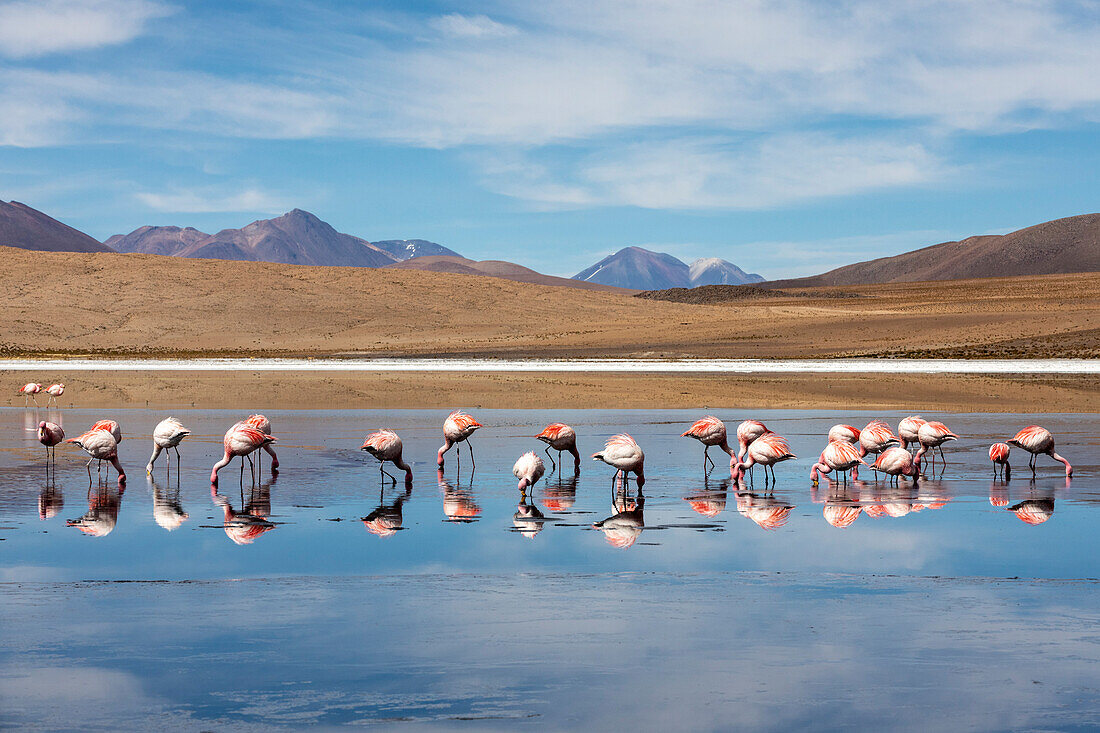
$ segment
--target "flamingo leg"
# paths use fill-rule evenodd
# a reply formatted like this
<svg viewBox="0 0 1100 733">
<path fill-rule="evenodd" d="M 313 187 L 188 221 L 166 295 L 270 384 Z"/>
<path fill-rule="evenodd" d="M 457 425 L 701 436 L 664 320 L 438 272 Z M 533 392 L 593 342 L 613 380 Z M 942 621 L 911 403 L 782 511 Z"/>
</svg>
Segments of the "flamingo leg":
<svg viewBox="0 0 1100 733">
<path fill-rule="evenodd" d="M 470 454 L 471 464 L 472 469 L 476 468 L 476 463 L 474 457 L 474 453 L 472 449 L 472 443 L 468 438 L 466 441 Z"/>
<path fill-rule="evenodd" d="M 544 451 L 550 461 L 552 465 L 552 474 L 556 470 L 557 466 L 550 452 L 551 447 L 548 443 Z M 560 451 L 559 453 L 559 460 L 560 458 Z"/>
</svg>

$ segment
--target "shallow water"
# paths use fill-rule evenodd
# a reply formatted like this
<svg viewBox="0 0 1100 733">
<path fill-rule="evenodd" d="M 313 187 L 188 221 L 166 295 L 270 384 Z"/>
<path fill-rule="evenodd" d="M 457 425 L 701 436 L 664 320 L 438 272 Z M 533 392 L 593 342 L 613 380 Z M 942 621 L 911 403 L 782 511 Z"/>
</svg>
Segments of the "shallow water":
<svg viewBox="0 0 1100 733">
<path fill-rule="evenodd" d="M 224 429 L 243 416 L 229 411 L 181 411 L 176 415 L 195 432 L 182 446 L 182 467 L 168 476 L 163 455 L 151 481 L 144 476 L 151 429 L 164 415 L 141 410 L 36 412 L 0 409 L 0 565 L 4 597 L 0 630 L 0 724 L 50 728 L 249 727 L 320 725 L 373 725 L 511 728 L 519 721 L 545 727 L 827 729 L 851 726 L 1086 729 L 1100 723 L 1097 620 L 1100 419 L 1090 415 L 936 415 L 964 438 L 946 447 L 947 466 L 936 478 L 894 487 L 873 480 L 812 488 L 807 474 L 831 424 L 882 418 L 896 425 L 899 413 L 761 411 L 754 415 L 788 438 L 799 460 L 778 466 L 776 486 L 730 486 L 720 451 L 710 449 L 718 468 L 704 477 L 701 445 L 678 436 L 699 414 L 681 411 L 474 411 L 485 427 L 473 437 L 477 470 L 451 452 L 441 480 L 433 465 L 444 411 L 269 411 L 283 470 L 272 480 L 266 457 L 257 486 L 233 464 L 212 496 L 208 478 Z M 586 456 L 614 432 L 629 431 L 647 452 L 645 488 L 615 488 L 610 468 L 586 459 L 579 474 L 548 475 L 524 501 L 510 472 L 516 456 L 541 445 L 530 437 L 553 419 L 574 425 Z M 75 449 L 60 449 L 49 481 L 33 428 L 40 417 L 61 422 L 72 437 L 103 416 L 118 419 L 126 436 L 119 452 L 130 479 L 121 493 L 112 481 L 92 484 Z M 1018 450 L 1011 482 L 994 481 L 985 449 L 1033 421 L 1052 429 L 1076 473 L 1069 484 L 1060 465 L 1041 457 L 1035 481 Z M 357 449 L 365 434 L 384 425 L 400 432 L 415 473 L 412 489 L 382 481 L 374 460 Z M 618 515 L 607 533 L 591 525 Z"/>
</svg>

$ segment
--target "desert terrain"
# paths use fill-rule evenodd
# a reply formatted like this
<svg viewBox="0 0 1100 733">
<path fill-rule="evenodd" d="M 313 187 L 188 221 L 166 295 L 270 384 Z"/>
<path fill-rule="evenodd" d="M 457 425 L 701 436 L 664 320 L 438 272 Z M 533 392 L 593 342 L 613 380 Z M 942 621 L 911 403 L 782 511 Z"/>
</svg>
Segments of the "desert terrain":
<svg viewBox="0 0 1100 733">
<path fill-rule="evenodd" d="M 644 357 L 823 358 L 843 356 L 1016 357 L 1095 357 L 1100 355 L 1100 273 L 843 287 L 800 289 L 796 294 L 699 304 L 649 300 L 622 293 L 528 284 L 481 276 L 392 269 L 299 266 L 109 253 L 47 253 L 0 247 L 5 264 L 0 279 L 5 297 L 0 304 L 0 356 L 62 355 L 176 356 L 197 355 L 441 355 L 532 357 Z"/>
</svg>

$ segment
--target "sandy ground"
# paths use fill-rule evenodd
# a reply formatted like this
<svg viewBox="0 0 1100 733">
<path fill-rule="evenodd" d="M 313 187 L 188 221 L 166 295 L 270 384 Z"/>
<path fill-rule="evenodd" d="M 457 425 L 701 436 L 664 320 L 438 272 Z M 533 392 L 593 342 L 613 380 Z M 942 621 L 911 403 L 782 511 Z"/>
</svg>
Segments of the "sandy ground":
<svg viewBox="0 0 1100 733">
<path fill-rule="evenodd" d="M 761 376 L 727 375 L 680 376 L 577 373 L 481 373 L 469 376 L 453 373 L 186 372 L 78 372 L 65 375 L 38 375 L 43 379 L 66 379 L 62 406 L 115 408 L 126 407 L 270 409 L 405 408 L 451 409 L 456 408 L 648 408 L 749 409 L 790 408 L 1027 413 L 1100 411 L 1100 387 L 1097 379 L 1083 376 L 885 375 L 788 374 Z M 23 397 L 15 392 L 28 378 L 27 372 L 0 372 L 0 384 L 9 385 L 2 404 L 22 407 Z"/>
<path fill-rule="evenodd" d="M 1100 274 L 900 284 L 843 288 L 862 297 L 774 297 L 712 306 L 642 300 L 626 294 L 532 285 L 486 277 L 388 269 L 302 267 L 262 263 L 192 260 L 144 255 L 45 253 L 0 247 L 5 266 L 0 271 L 0 355 L 69 354 L 170 355 L 320 355 L 350 353 L 389 355 L 740 357 L 790 358 L 894 354 L 914 356 L 1100 357 Z"/>
</svg>

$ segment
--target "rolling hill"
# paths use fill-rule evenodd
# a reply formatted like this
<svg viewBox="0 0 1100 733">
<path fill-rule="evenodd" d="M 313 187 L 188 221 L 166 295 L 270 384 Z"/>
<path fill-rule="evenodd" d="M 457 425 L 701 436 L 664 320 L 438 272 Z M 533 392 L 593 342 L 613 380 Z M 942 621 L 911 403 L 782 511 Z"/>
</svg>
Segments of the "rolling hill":
<svg viewBox="0 0 1100 733">
<path fill-rule="evenodd" d="M 505 279 L 525 283 L 593 290 L 628 292 L 618 287 L 546 275 L 514 263 L 496 260 L 475 261 L 458 256 L 448 256 L 438 255 L 417 257 L 403 262 L 388 265 L 386 269 L 420 270 L 434 272 L 485 276 Z"/>
<path fill-rule="evenodd" d="M 59 252 L 112 252 L 112 248 L 77 230 L 62 223 L 35 209 L 16 201 L 6 202 L 0 201 L 0 245 L 32 250 Z"/>
</svg>

